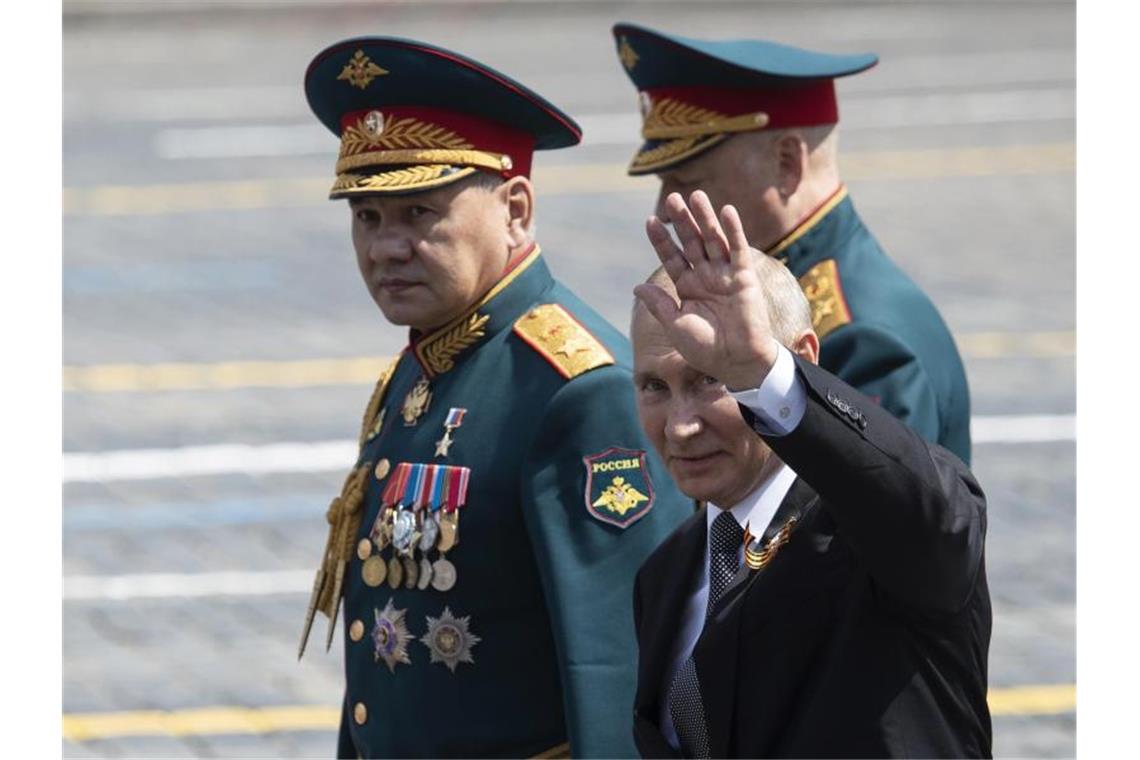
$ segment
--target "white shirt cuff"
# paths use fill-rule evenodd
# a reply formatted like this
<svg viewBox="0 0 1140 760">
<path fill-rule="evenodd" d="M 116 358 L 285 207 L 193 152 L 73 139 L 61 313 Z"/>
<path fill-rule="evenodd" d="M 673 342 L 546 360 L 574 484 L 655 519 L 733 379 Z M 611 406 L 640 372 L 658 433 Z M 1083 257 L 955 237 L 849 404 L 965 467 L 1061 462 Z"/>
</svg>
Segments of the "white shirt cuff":
<svg viewBox="0 0 1140 760">
<path fill-rule="evenodd" d="M 782 345 L 778 349 L 777 360 L 759 388 L 730 392 L 731 396 L 756 414 L 773 435 L 786 435 L 797 427 L 806 410 L 806 392 L 802 381 L 797 375 L 792 353 Z"/>
</svg>

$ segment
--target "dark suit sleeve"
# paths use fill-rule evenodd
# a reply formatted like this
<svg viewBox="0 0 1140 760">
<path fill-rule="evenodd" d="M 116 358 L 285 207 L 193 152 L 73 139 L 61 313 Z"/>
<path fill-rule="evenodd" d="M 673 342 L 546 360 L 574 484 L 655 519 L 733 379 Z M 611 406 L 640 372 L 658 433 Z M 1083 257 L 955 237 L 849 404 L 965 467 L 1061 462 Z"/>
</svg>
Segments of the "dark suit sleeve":
<svg viewBox="0 0 1140 760">
<path fill-rule="evenodd" d="M 851 323 L 828 335 L 821 344 L 821 365 L 878 403 L 928 441 L 938 442 L 940 430 L 940 420 L 936 395 L 927 373 L 913 351 L 891 334 L 873 325 Z"/>
<path fill-rule="evenodd" d="M 634 577 L 640 565 L 673 528 L 691 514 L 691 503 L 673 488 L 659 460 L 652 453 L 637 420 L 630 371 L 611 365 L 572 379 L 556 393 L 545 409 L 540 431 L 523 466 L 522 499 L 524 516 L 535 552 L 556 643 L 571 751 L 575 757 L 630 757 L 636 754 L 628 722 L 635 695 L 637 655 L 632 605 Z M 645 452 L 652 502 L 647 511 L 623 527 L 599 520 L 587 506 L 596 494 L 587 493 L 587 459 L 612 447 Z M 594 484 L 611 482 L 615 472 L 600 474 Z M 628 469 L 617 473 L 631 480 L 635 477 Z M 638 479 L 638 490 L 648 490 Z"/>
<path fill-rule="evenodd" d="M 968 602 L 981 564 L 986 525 L 984 495 L 968 468 L 949 451 L 928 443 L 872 401 L 830 373 L 796 357 L 796 369 L 806 389 L 806 409 L 798 427 L 786 436 L 771 436 L 761 420 L 746 407 L 741 407 L 746 419 L 784 462 L 821 495 L 841 534 L 878 584 L 912 607 L 939 612 L 956 612 Z"/>
</svg>

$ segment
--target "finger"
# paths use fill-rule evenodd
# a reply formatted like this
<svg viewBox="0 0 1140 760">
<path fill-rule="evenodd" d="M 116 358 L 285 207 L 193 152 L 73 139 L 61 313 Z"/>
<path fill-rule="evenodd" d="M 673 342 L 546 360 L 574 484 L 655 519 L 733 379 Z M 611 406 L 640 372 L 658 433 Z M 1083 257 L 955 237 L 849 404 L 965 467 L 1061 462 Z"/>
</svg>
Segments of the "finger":
<svg viewBox="0 0 1140 760">
<path fill-rule="evenodd" d="M 700 230 L 682 196 L 678 193 L 672 193 L 667 198 L 665 204 L 665 210 L 681 244 L 681 250 L 689 265 L 695 268 L 708 260 L 704 250 L 704 243 Z"/>
<path fill-rule="evenodd" d="M 675 282 L 690 268 L 680 249 L 676 244 L 662 221 L 655 216 L 650 216 L 646 223 L 646 233 L 658 257 L 671 279 Z"/>
<path fill-rule="evenodd" d="M 727 205 L 722 208 L 720 214 L 721 222 L 727 240 L 729 256 L 734 269 L 744 268 L 750 265 L 750 246 L 743 229 L 743 223 L 735 207 L 731 205 Z"/>
<path fill-rule="evenodd" d="M 708 197 L 703 191 L 697 190 L 691 195 L 689 207 L 702 235 L 704 248 L 707 258 L 714 262 L 728 262 L 730 258 L 729 243 L 722 230 L 711 202 Z"/>
<path fill-rule="evenodd" d="M 656 284 L 644 283 L 634 287 L 634 295 L 649 311 L 654 318 L 665 328 L 671 327 L 680 314 L 680 309 L 673 297 Z"/>
</svg>

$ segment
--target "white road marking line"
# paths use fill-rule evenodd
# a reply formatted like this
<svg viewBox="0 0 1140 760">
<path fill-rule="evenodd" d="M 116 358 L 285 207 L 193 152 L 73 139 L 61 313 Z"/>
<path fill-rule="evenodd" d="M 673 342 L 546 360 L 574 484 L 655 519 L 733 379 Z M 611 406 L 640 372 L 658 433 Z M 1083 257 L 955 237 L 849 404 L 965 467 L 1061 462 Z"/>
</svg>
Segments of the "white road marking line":
<svg viewBox="0 0 1140 760">
<path fill-rule="evenodd" d="M 1075 414 L 1068 415 L 1026 415 L 974 416 L 971 421 L 971 439 L 974 444 L 1007 444 L 1075 441 L 1077 436 L 1077 419 Z"/>
<path fill-rule="evenodd" d="M 338 440 L 307 443 L 279 443 L 262 445 L 229 444 L 194 446 L 165 449 L 144 449 L 64 454 L 64 482 L 102 482 L 246 473 L 252 474 L 316 472 L 338 470 L 351 466 L 358 454 L 357 442 L 350 440 Z"/>
<path fill-rule="evenodd" d="M 105 600 L 118 601 L 142 598 L 237 596 L 255 596 L 291 593 L 305 593 L 311 591 L 315 571 L 311 569 L 277 571 L 238 571 L 199 573 L 173 573 L 102 576 L 76 576 L 64 577 L 64 601 L 89 600 Z"/>
<path fill-rule="evenodd" d="M 94 452 L 69 452 L 64 454 L 63 479 L 64 483 L 105 482 L 234 474 L 300 473 L 339 471 L 351 466 L 357 455 L 357 444 L 350 439 L 307 443 L 295 442 L 258 445 L 234 444 L 206 445 L 164 449 L 142 449 Z M 975 416 L 972 420 L 972 439 L 975 444 L 1007 444 L 1073 441 L 1076 437 L 1076 415 L 1023 415 Z"/>
<path fill-rule="evenodd" d="M 953 126 L 1075 118 L 1075 97 L 1072 88 L 1028 91 L 905 95 L 853 98 L 844 105 L 844 131 L 922 126 Z M 206 159 L 319 155 L 332 155 L 338 145 L 335 137 L 320 125 L 307 123 L 290 125 L 269 124 L 237 126 L 169 129 L 158 131 L 151 144 L 156 155 L 165 159 Z M 584 134 L 583 145 L 628 145 L 631 149 L 639 143 L 640 118 L 633 111 L 582 116 L 578 119 Z"/>
</svg>

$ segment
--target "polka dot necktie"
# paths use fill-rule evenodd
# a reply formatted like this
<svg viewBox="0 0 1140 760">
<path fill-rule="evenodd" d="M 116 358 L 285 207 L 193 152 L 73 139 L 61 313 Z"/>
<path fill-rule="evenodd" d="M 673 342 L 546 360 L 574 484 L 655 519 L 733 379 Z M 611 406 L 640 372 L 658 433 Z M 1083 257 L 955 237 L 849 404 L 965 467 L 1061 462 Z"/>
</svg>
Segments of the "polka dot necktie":
<svg viewBox="0 0 1140 760">
<path fill-rule="evenodd" d="M 682 753 L 687 757 L 706 758 L 710 756 L 709 738 L 694 661 L 691 654 L 678 670 L 669 688 L 668 699 L 670 712 L 681 746 Z M 709 591 L 706 619 L 738 570 L 739 564 L 738 558 L 743 539 L 743 530 L 730 512 L 722 512 L 713 520 L 709 540 Z"/>
</svg>

